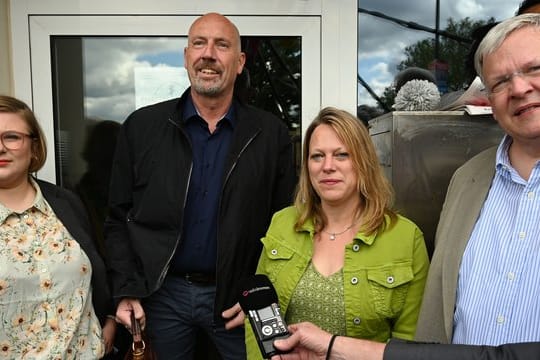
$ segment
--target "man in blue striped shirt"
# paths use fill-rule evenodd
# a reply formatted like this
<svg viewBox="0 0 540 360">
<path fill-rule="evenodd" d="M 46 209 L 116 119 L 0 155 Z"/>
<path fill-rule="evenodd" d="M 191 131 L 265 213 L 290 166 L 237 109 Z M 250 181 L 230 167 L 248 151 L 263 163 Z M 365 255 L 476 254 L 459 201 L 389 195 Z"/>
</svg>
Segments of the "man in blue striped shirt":
<svg viewBox="0 0 540 360">
<path fill-rule="evenodd" d="M 508 19 L 492 29 L 481 42 L 475 56 L 475 66 L 486 87 L 493 110 L 493 115 L 506 134 L 498 147 L 481 153 L 458 169 L 451 180 L 437 231 L 433 258 L 417 330 L 417 340 L 448 343 L 496 345 L 506 343 L 540 341 L 540 98 L 540 15 L 528 14 Z"/>
</svg>

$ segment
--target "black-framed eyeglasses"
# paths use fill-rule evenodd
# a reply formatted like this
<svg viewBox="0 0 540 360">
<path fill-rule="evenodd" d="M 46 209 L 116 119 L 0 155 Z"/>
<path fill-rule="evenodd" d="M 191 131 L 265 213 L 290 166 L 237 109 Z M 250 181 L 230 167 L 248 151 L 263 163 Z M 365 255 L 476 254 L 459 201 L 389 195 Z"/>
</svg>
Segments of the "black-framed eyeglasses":
<svg viewBox="0 0 540 360">
<path fill-rule="evenodd" d="M 0 140 L 2 144 L 6 149 L 11 150 L 16 150 L 20 149 L 23 145 L 26 137 L 33 139 L 32 135 L 16 131 L 6 131 L 0 134 Z"/>
</svg>

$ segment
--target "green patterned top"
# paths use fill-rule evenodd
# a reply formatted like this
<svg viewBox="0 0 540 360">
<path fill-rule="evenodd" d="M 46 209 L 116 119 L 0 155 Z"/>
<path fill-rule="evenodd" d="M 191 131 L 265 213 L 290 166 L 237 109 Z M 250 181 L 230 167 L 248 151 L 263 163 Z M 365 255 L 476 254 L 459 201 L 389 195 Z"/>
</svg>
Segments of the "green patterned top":
<svg viewBox="0 0 540 360">
<path fill-rule="evenodd" d="M 311 261 L 306 270 L 300 279 L 292 295 L 289 307 L 286 314 L 286 323 L 291 324 L 306 321 L 316 324 L 323 329 L 333 334 L 342 335 L 346 335 L 346 322 L 344 298 L 343 277 L 343 273 L 342 269 L 328 277 L 321 275 L 314 266 Z"/>
</svg>

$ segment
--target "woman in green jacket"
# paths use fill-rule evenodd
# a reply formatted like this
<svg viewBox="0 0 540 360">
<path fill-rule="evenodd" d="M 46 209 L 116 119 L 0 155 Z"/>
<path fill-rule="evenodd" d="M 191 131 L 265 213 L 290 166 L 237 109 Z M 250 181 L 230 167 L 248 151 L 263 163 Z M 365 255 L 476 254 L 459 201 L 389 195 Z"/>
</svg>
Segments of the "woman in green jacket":
<svg viewBox="0 0 540 360">
<path fill-rule="evenodd" d="M 379 165 L 375 149 L 367 130 L 356 117 L 344 111 L 333 108 L 324 108 L 306 130 L 303 151 L 303 162 L 295 204 L 276 213 L 262 242 L 264 246 L 256 273 L 267 275 L 276 288 L 282 313 L 288 324 L 309 321 L 334 334 L 381 341 L 395 337 L 405 339 L 413 339 L 429 263 L 422 232 L 414 223 L 391 210 L 392 190 Z M 246 325 L 246 340 L 248 359 L 260 358 L 260 352 L 250 327 Z"/>
</svg>

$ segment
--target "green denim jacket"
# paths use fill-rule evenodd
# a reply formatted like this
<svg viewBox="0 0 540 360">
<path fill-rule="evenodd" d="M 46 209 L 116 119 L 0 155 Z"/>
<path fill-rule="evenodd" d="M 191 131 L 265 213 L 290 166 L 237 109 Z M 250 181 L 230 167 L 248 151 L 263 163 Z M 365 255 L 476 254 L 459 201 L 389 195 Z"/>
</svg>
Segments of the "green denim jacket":
<svg viewBox="0 0 540 360">
<path fill-rule="evenodd" d="M 429 261 L 422 232 L 412 221 L 398 215 L 397 222 L 390 228 L 382 232 L 367 236 L 359 232 L 351 243 L 346 246 L 343 274 L 347 336 L 384 342 L 393 337 L 404 339 L 413 339 L 429 265 Z M 262 240 L 263 246 L 256 273 L 267 275 L 275 287 L 278 295 L 282 314 L 284 318 L 294 289 L 307 267 L 312 257 L 314 229 L 313 222 L 307 222 L 300 231 L 295 231 L 294 226 L 297 216 L 296 208 L 289 207 L 275 213 L 266 235 Z M 261 359 L 260 352 L 247 318 L 246 320 L 246 343 L 248 359 Z"/>
</svg>

